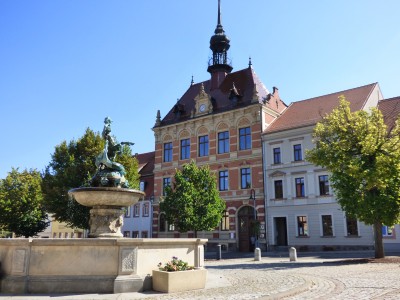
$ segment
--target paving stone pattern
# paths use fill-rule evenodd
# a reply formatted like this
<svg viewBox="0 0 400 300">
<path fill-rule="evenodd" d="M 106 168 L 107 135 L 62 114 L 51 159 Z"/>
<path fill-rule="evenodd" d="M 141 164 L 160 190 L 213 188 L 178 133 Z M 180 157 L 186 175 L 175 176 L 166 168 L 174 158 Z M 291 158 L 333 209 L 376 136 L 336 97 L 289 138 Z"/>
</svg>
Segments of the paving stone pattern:
<svg viewBox="0 0 400 300">
<path fill-rule="evenodd" d="M 70 299 L 113 299 L 117 300 L 138 299 L 160 299 L 164 300 L 181 299 L 230 299 L 234 300 L 241 299 L 349 299 L 400 299 L 400 261 L 398 257 L 390 263 L 379 263 L 347 258 L 325 259 L 313 257 L 299 258 L 297 262 L 289 262 L 289 258 L 277 257 L 263 257 L 261 261 L 254 261 L 252 257 L 206 261 L 206 266 L 209 272 L 206 289 L 194 291 L 169 294 L 165 294 L 153 292 L 104 295 L 97 294 L 89 295 L 56 295 L 57 299 L 63 300 Z M 0 298 L 16 300 L 21 299 L 54 299 L 55 295 L 46 295 L 36 296 L 30 295 L 22 296 L 0 295 Z"/>
</svg>

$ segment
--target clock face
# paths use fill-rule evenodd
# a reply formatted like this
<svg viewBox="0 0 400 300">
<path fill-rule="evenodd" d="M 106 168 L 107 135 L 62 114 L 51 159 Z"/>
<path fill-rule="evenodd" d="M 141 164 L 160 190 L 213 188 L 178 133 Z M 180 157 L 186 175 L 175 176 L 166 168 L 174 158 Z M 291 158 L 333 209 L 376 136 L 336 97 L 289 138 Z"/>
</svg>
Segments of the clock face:
<svg viewBox="0 0 400 300">
<path fill-rule="evenodd" d="M 200 104 L 199 110 L 200 108 L 200 112 L 204 112 L 206 108 L 206 106 L 207 105 L 203 104 L 201 106 Z"/>
</svg>

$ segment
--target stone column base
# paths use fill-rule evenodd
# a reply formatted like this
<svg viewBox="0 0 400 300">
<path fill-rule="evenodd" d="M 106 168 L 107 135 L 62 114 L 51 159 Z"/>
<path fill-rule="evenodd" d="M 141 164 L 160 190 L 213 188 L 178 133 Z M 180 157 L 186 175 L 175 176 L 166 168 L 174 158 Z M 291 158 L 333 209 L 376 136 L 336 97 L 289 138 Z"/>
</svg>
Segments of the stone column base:
<svg viewBox="0 0 400 300">
<path fill-rule="evenodd" d="M 123 224 L 123 219 L 124 209 L 121 207 L 99 206 L 94 206 L 90 211 L 90 220 L 89 222 L 90 226 L 90 230 L 89 237 L 94 238 L 122 238 L 121 228 Z"/>
</svg>

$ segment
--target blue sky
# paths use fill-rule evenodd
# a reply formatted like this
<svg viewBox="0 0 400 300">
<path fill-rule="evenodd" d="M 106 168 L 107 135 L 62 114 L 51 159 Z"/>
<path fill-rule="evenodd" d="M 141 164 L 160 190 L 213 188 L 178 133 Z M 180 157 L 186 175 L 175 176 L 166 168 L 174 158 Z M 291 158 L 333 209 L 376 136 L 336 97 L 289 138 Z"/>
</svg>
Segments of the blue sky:
<svg viewBox="0 0 400 300">
<path fill-rule="evenodd" d="M 87 127 L 101 132 L 105 115 L 113 119 L 113 132 L 119 141 L 126 140 L 136 142 L 131 151 L 141 153 L 155 150 L 153 130 L 157 109 L 163 117 L 189 86 L 193 74 L 195 83 L 208 79 L 207 64 L 210 55 L 209 40 L 215 28 L 217 19 L 217 0 L 156 0 L 136 1 L 74 0 L 41 1 L 1 0 L 0 6 L 0 125 L 2 132 L 0 148 L 0 178 L 4 178 L 11 167 L 44 169 L 50 161 L 55 146 L 65 140 L 69 141 L 81 137 Z M 287 103 L 314 97 L 375 82 L 379 83 L 385 98 L 400 96 L 400 32 L 397 19 L 400 9 L 400 1 L 340 0 L 331 1 L 313 0 L 296 1 L 238 0 L 222 0 L 222 24 L 231 41 L 229 54 L 235 71 L 246 68 L 251 55 L 254 70 L 269 90 L 274 86 L 278 87 L 282 99 Z"/>
</svg>

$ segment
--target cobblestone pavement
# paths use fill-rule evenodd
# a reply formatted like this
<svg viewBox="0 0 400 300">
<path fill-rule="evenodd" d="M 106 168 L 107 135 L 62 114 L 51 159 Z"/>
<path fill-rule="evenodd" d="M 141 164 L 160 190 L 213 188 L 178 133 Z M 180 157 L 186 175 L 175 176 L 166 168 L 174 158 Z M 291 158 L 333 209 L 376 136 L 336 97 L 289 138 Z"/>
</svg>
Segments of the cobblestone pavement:
<svg viewBox="0 0 400 300">
<path fill-rule="evenodd" d="M 336 258 L 323 259 L 314 257 L 299 258 L 297 262 L 289 262 L 289 258 L 271 257 L 263 257 L 261 261 L 254 261 L 252 257 L 242 258 L 205 261 L 208 272 L 208 277 L 206 289 L 194 291 L 169 294 L 164 294 L 152 292 L 116 294 L 112 295 L 57 295 L 57 299 L 114 299 L 118 300 L 137 299 L 160 299 L 164 300 L 179 299 L 297 299 L 400 299 L 400 259 L 387 263 L 368 262 L 363 260 Z M 2 296 L 7 299 L 51 299 L 56 295 L 39 296 L 28 295 L 30 296 Z"/>
</svg>

